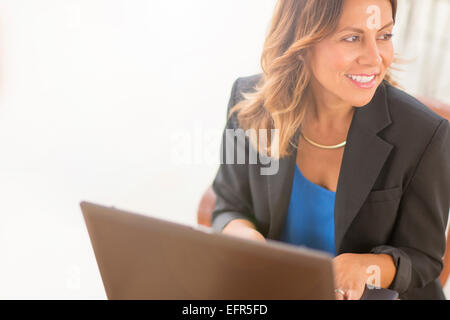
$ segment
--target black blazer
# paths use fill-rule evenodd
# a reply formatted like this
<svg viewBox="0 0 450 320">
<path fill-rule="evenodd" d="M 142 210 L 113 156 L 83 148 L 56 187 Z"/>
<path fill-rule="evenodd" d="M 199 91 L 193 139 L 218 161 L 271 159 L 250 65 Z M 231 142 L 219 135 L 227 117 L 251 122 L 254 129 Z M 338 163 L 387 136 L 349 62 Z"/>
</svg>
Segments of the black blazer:
<svg viewBox="0 0 450 320">
<path fill-rule="evenodd" d="M 371 102 L 364 107 L 356 108 L 348 134 L 338 180 L 335 202 L 335 241 L 337 253 L 385 253 L 393 257 L 397 270 L 391 289 L 398 291 L 401 299 L 445 299 L 438 277 L 443 267 L 442 258 L 445 251 L 445 234 L 450 204 L 450 137 L 449 122 L 431 110 L 413 97 L 384 81 L 377 89 Z M 213 183 L 213 189 L 217 197 L 212 216 L 212 227 L 219 232 L 232 220 L 237 218 L 250 220 L 267 239 L 279 240 L 282 232 L 289 203 L 296 160 L 296 150 L 291 146 L 292 155 L 279 159 L 279 171 L 273 175 L 260 175 L 260 168 L 270 166 L 259 161 L 254 164 L 225 164 L 225 158 L 221 159 L 221 164 Z M 234 82 L 228 109 L 244 97 L 240 93 L 252 91 L 262 74 L 240 78 Z M 225 130 L 239 128 L 235 113 L 227 122 Z M 249 142 L 247 137 L 245 145 L 236 144 L 234 148 L 235 155 L 238 148 L 243 148 L 248 160 Z M 226 154 L 226 140 L 232 138 L 223 131 L 222 156 Z"/>
</svg>

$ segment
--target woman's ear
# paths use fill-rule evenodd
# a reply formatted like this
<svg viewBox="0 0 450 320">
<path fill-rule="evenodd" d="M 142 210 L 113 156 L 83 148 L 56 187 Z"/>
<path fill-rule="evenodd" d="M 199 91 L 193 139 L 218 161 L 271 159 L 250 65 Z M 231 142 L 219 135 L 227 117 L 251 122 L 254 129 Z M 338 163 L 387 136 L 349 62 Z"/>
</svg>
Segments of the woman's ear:
<svg viewBox="0 0 450 320">
<path fill-rule="evenodd" d="M 309 48 L 306 48 L 302 50 L 301 51 L 298 56 L 298 59 L 306 64 L 306 63 L 309 59 L 309 53 L 310 55 L 309 51 L 310 52 Z"/>
<path fill-rule="evenodd" d="M 303 62 L 304 66 L 304 67 L 309 73 L 311 72 L 311 68 L 312 54 L 312 48 L 306 48 L 299 57 L 299 59 Z"/>
</svg>

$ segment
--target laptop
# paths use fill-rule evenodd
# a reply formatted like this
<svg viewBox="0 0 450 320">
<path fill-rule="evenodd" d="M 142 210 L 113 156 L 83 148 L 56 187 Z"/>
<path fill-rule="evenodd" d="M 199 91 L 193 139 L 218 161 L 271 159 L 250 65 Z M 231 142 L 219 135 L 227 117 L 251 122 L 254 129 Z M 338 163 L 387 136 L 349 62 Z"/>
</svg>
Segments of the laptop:
<svg viewBox="0 0 450 320">
<path fill-rule="evenodd" d="M 85 202 L 80 204 L 108 299 L 205 300 L 324 300 L 335 300 L 332 257 L 325 253 L 270 240 L 265 243 L 243 239 L 219 233 L 208 227 L 194 227 L 168 221 L 145 215 L 138 214 Z"/>
<path fill-rule="evenodd" d="M 81 208 L 108 299 L 119 300 L 310 300 L 335 300 L 332 257 L 327 253 L 271 240 L 266 243 L 234 237 L 216 232 L 211 228 L 200 226 L 193 227 L 153 217 L 86 202 L 81 202 Z M 391 290 L 366 287 L 361 300 L 398 300 L 398 293 Z"/>
</svg>

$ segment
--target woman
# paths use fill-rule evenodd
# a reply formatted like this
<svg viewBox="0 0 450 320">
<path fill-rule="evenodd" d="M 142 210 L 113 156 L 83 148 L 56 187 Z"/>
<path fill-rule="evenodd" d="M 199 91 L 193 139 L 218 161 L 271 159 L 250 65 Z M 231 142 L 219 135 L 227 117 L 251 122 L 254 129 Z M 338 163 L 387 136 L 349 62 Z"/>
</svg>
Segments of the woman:
<svg viewBox="0 0 450 320">
<path fill-rule="evenodd" d="M 253 149 L 278 161 L 278 169 L 274 174 L 264 175 L 260 171 L 267 163 L 221 164 L 213 185 L 217 198 L 212 217 L 213 228 L 224 233 L 255 240 L 277 240 L 328 252 L 334 256 L 336 294 L 338 299 L 360 299 L 366 284 L 374 279 L 373 269 L 379 286 L 398 291 L 401 299 L 445 299 L 438 278 L 441 272 L 450 199 L 450 140 L 449 123 L 412 97 L 396 87 L 390 75 L 390 67 L 394 59 L 392 35 L 397 5 L 396 0 L 279 0 L 261 59 L 263 74 L 238 79 L 234 84 L 229 105 L 229 118 L 226 128 L 248 130 L 275 129 L 263 145 L 256 142 L 262 135 L 247 135 L 245 144 L 234 144 L 235 138 L 224 132 L 222 152 L 245 152 L 246 160 Z"/>
</svg>

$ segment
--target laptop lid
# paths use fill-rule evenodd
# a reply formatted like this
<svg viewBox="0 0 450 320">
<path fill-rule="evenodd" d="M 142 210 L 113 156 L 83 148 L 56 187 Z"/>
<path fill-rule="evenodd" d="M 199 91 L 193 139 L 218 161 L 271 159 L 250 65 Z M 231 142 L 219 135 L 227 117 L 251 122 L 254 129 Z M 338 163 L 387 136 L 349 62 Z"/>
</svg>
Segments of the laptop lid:
<svg viewBox="0 0 450 320">
<path fill-rule="evenodd" d="M 270 240 L 265 243 L 243 239 L 218 233 L 207 227 L 193 227 L 145 215 L 138 214 L 85 202 L 81 202 L 81 207 L 108 299 L 220 300 L 224 300 L 335 299 L 332 257 L 325 253 Z"/>
</svg>

